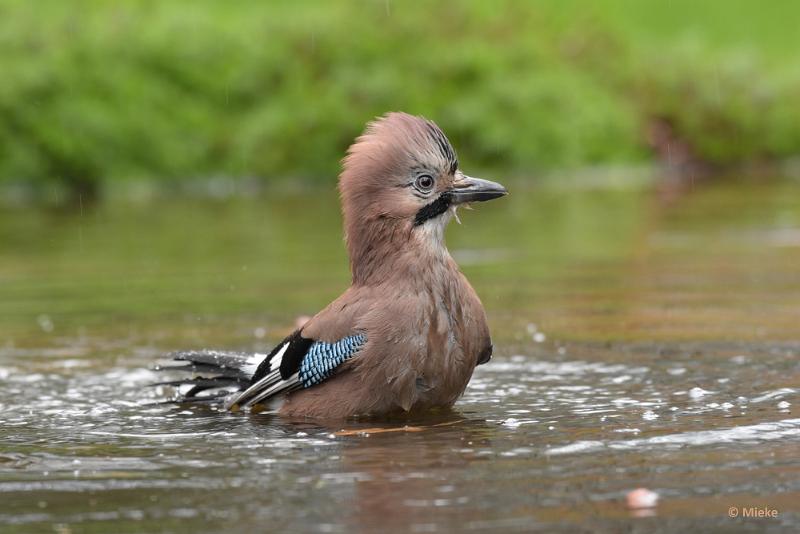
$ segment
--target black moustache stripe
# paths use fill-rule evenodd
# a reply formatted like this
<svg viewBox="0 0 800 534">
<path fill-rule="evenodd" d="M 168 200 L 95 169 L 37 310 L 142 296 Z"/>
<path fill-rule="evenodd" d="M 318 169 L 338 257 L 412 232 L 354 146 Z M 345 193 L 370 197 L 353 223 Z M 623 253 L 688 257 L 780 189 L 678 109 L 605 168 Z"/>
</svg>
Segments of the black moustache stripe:
<svg viewBox="0 0 800 534">
<path fill-rule="evenodd" d="M 436 217 L 446 212 L 450 207 L 452 203 L 451 193 L 447 192 L 443 192 L 437 199 L 424 206 L 417 212 L 414 222 L 414 226 L 418 226 L 424 223 L 428 220 Z"/>
</svg>

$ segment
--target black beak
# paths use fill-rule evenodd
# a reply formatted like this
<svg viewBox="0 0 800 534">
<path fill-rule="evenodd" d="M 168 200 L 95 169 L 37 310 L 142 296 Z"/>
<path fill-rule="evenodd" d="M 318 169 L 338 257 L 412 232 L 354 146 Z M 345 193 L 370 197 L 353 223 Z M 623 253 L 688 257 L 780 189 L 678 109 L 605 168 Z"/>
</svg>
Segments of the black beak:
<svg viewBox="0 0 800 534">
<path fill-rule="evenodd" d="M 460 180 L 456 181 L 452 189 L 449 191 L 452 204 L 459 204 L 471 202 L 486 201 L 504 196 L 509 193 L 506 188 L 498 183 L 478 178 L 475 178 L 464 175 Z"/>
</svg>

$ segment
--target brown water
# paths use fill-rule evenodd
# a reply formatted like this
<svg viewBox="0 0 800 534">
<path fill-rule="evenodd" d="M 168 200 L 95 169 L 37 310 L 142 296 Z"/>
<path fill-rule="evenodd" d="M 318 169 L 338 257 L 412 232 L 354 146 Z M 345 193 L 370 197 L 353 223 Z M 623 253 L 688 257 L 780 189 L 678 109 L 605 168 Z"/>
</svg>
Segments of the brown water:
<svg viewBox="0 0 800 534">
<path fill-rule="evenodd" d="M 800 526 L 800 209 L 800 185 L 706 186 L 667 204 L 652 192 L 639 190 L 517 190 L 510 197 L 462 214 L 463 226 L 449 229 L 450 247 L 486 303 L 496 348 L 494 361 L 478 369 L 464 397 L 452 411 L 406 421 L 349 421 L 335 426 L 159 404 L 170 392 L 147 385 L 161 377 L 148 369 L 166 351 L 194 346 L 263 351 L 289 331 L 297 315 L 316 312 L 347 285 L 347 271 L 334 194 L 300 193 L 246 199 L 165 201 L 103 206 L 81 214 L 5 208 L 0 215 L 0 520 L 3 532 L 194 532 L 294 530 L 319 532 L 380 531 L 797 531 Z M 661 496 L 656 508 L 636 513 L 623 506 L 625 493 L 643 485 Z M 775 519 L 741 518 L 747 506 L 777 510 Z"/>
</svg>

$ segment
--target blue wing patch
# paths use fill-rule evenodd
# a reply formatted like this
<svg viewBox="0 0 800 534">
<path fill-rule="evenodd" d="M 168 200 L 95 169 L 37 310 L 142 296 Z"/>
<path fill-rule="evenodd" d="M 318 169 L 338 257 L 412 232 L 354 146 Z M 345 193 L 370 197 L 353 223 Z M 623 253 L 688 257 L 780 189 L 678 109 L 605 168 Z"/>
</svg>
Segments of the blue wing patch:
<svg viewBox="0 0 800 534">
<path fill-rule="evenodd" d="M 329 343 L 318 341 L 313 343 L 302 361 L 298 373 L 299 382 L 304 389 L 318 384 L 330 377 L 338 366 L 356 354 L 366 342 L 366 336 L 362 334 L 356 334 L 342 339 L 334 343 Z"/>
</svg>

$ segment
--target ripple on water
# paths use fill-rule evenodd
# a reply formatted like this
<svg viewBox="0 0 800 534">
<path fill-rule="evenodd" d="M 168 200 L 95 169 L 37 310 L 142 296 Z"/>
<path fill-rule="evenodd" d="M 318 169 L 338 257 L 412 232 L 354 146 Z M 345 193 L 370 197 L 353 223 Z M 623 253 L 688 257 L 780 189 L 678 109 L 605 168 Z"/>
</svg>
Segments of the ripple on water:
<svg viewBox="0 0 800 534">
<path fill-rule="evenodd" d="M 602 486 L 614 455 L 668 451 L 673 456 L 653 456 L 659 477 L 683 471 L 695 461 L 690 450 L 710 451 L 800 440 L 800 420 L 788 417 L 800 389 L 750 379 L 751 368 L 723 358 L 719 367 L 687 358 L 678 362 L 636 357 L 631 362 L 570 360 L 569 353 L 542 353 L 538 359 L 520 355 L 479 367 L 458 408 L 460 424 L 417 432 L 335 434 L 341 427 L 368 428 L 376 423 L 347 423 L 334 427 L 291 423 L 266 415 L 233 414 L 202 407 L 181 407 L 159 404 L 170 391 L 147 386 L 163 377 L 147 369 L 154 355 L 146 352 L 138 357 L 109 362 L 103 357 L 61 364 L 45 359 L 2 367 L 9 380 L 0 395 L 0 422 L 15 432 L 4 442 L 8 451 L 0 455 L 0 493 L 47 500 L 53 495 L 118 494 L 146 500 L 139 513 L 147 517 L 153 513 L 206 517 L 219 499 L 218 513 L 229 512 L 260 495 L 282 505 L 302 507 L 311 488 L 339 506 L 361 490 L 367 502 L 390 486 L 403 488 L 403 507 L 456 509 L 462 512 L 485 497 L 480 491 L 499 491 L 522 480 L 525 484 L 503 498 L 524 509 L 530 484 L 556 488 L 564 480 L 594 488 L 591 499 L 602 501 L 617 498 L 618 489 Z M 119 518 L 128 512 L 116 505 L 96 512 L 44 513 L 31 507 L 1 518 L 18 522 L 65 520 L 93 521 L 105 514 Z M 540 502 L 561 507 L 576 497 L 546 490 Z M 171 498 L 180 490 L 201 499 L 188 506 Z M 430 492 L 427 485 L 456 487 L 445 495 Z M 149 494 L 172 503 L 168 508 L 149 502 Z M 18 398 L 37 399 L 20 410 Z M 256 518 L 265 511 L 247 508 L 247 513 Z M 640 481 L 629 479 L 632 488 Z"/>
<path fill-rule="evenodd" d="M 650 449 L 663 447 L 672 448 L 686 445 L 695 446 L 704 446 L 722 443 L 726 444 L 739 443 L 755 444 L 788 438 L 800 438 L 800 419 L 787 419 L 769 423 L 765 423 L 732 427 L 720 429 L 672 434 L 640 439 L 609 441 L 581 441 L 558 447 L 548 449 L 546 454 L 553 455 L 594 452 L 605 449 L 627 450 L 632 449 Z"/>
</svg>

